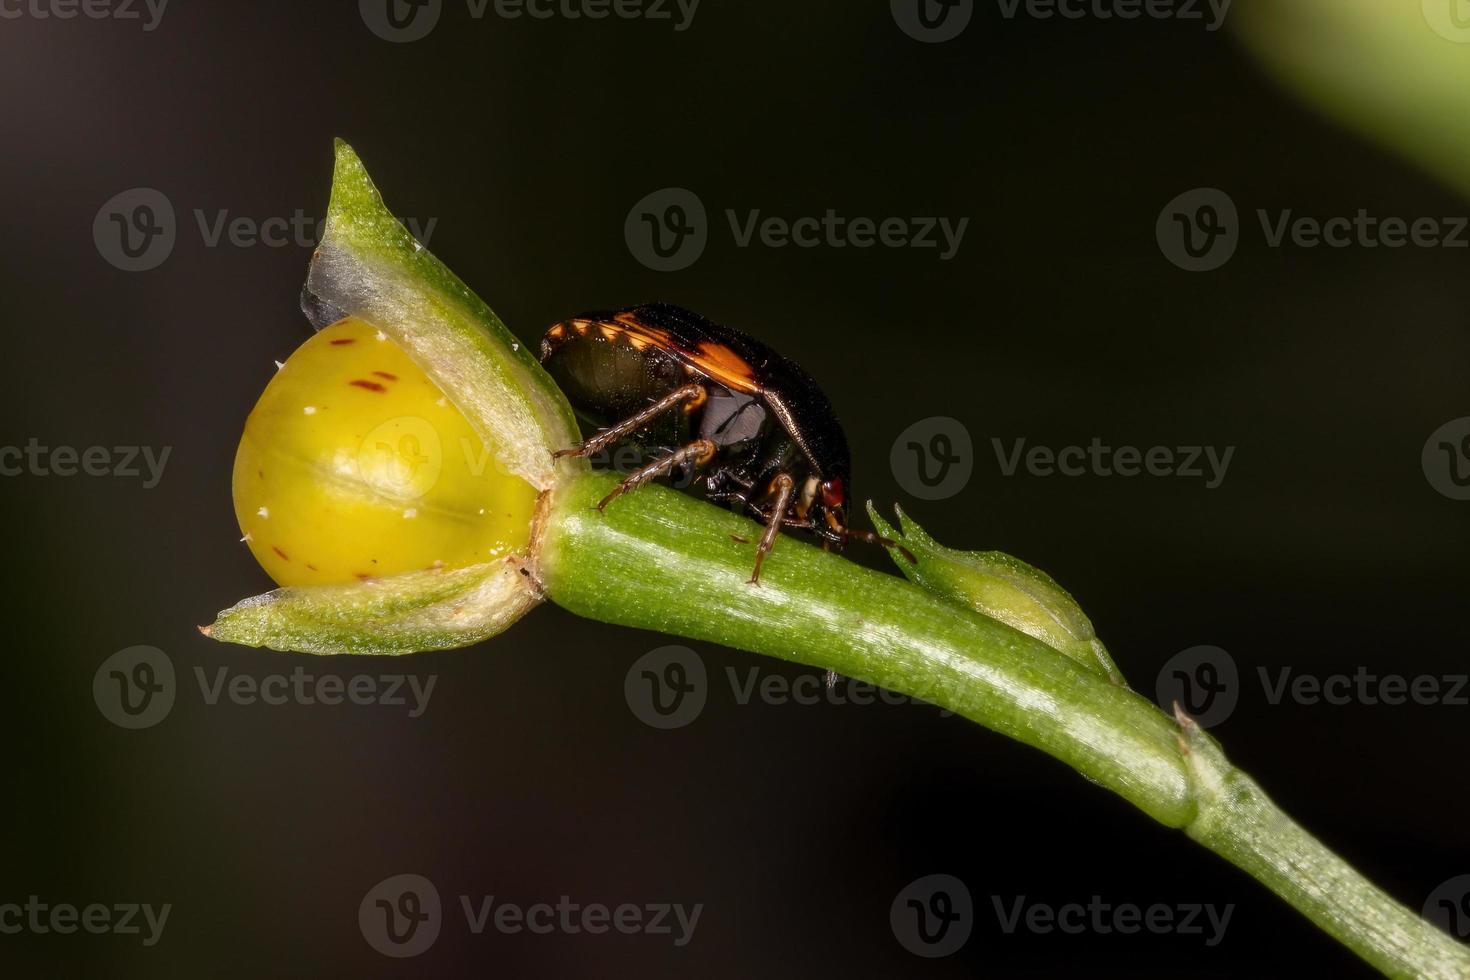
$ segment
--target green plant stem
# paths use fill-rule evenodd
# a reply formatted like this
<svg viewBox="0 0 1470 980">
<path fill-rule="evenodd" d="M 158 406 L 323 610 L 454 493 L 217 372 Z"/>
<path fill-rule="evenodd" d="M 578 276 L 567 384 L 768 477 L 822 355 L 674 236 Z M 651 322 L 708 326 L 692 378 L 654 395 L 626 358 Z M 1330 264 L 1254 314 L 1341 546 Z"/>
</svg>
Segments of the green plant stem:
<svg viewBox="0 0 1470 980">
<path fill-rule="evenodd" d="M 1170 827 L 1179 828 L 1257 878 L 1388 976 L 1470 977 L 1470 952 L 1387 897 L 1283 815 L 1249 779 L 1229 764 L 1213 739 L 1185 720 L 1182 726 L 1141 696 L 1006 625 L 962 608 L 892 575 L 876 573 L 792 538 L 782 537 L 764 567 L 759 586 L 747 585 L 760 528 L 745 518 L 659 486 L 623 496 L 599 514 L 594 505 L 617 480 L 605 472 L 565 478 L 551 507 L 535 572 L 549 598 L 573 612 L 601 621 L 676 634 L 824 668 L 928 701 L 1053 755 Z"/>
</svg>

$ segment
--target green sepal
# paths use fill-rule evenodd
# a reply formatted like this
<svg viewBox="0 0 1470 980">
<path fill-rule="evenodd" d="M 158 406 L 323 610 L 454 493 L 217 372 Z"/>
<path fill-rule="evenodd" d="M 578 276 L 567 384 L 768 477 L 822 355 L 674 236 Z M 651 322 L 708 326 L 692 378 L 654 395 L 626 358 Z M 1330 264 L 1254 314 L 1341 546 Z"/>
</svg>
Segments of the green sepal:
<svg viewBox="0 0 1470 980">
<path fill-rule="evenodd" d="M 557 468 L 550 453 L 578 442 L 579 432 L 571 406 L 530 350 L 515 337 L 483 300 L 410 234 L 388 209 L 359 157 L 345 141 L 336 140 L 333 184 L 323 239 L 313 256 L 303 297 L 304 308 L 317 327 L 350 314 L 375 326 L 403 349 L 438 385 L 474 427 L 501 467 L 543 491 L 551 488 Z M 567 458 L 559 466 L 572 469 L 586 468 L 584 462 Z"/>
<path fill-rule="evenodd" d="M 216 640 L 283 651 L 317 654 L 395 655 L 467 646 L 487 638 L 506 628 L 542 599 L 518 560 L 506 560 L 451 570 L 426 570 L 352 584 L 283 588 L 245 600 L 221 612 L 214 624 L 200 631 Z"/>
</svg>

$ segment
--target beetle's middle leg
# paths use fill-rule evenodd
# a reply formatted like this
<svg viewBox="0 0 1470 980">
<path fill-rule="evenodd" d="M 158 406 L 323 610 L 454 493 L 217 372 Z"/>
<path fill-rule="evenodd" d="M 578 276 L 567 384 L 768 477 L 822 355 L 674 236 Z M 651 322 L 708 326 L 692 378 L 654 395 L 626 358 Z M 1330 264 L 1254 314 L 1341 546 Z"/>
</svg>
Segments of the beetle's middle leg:
<svg viewBox="0 0 1470 980">
<path fill-rule="evenodd" d="M 704 386 L 691 382 L 676 389 L 637 413 L 607 428 L 601 430 L 578 445 L 553 452 L 553 459 L 569 456 L 583 457 L 595 454 L 615 442 L 631 434 L 652 420 L 680 403 L 687 402 L 686 411 L 698 407 L 708 395 Z"/>
<path fill-rule="evenodd" d="M 794 481 L 789 474 L 782 472 L 773 479 L 768 490 L 775 495 L 767 518 L 766 528 L 758 545 L 754 567 L 748 584 L 758 585 L 761 566 L 767 554 L 771 551 L 781 528 L 787 519 L 787 512 L 794 494 Z"/>
<path fill-rule="evenodd" d="M 697 439 L 689 444 L 674 450 L 634 471 L 597 504 L 597 509 L 601 511 L 616 498 L 652 479 L 669 473 L 681 465 L 693 465 L 696 469 L 707 465 L 716 454 L 716 445 L 710 439 Z"/>
</svg>

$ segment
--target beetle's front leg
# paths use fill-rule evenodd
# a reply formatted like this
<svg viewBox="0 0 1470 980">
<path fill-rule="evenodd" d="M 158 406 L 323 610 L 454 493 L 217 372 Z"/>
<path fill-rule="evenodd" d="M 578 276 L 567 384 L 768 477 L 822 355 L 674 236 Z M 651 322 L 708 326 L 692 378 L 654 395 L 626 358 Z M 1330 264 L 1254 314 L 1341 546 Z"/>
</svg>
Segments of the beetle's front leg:
<svg viewBox="0 0 1470 980">
<path fill-rule="evenodd" d="M 610 427 L 601 430 L 577 446 L 552 452 L 553 459 L 570 456 L 583 457 L 595 454 L 615 442 L 631 434 L 655 418 L 679 404 L 687 402 L 685 411 L 691 411 L 703 403 L 708 393 L 702 384 L 690 383 L 676 389 L 634 415 Z"/>
<path fill-rule="evenodd" d="M 626 477 L 623 481 L 598 503 L 597 508 L 600 512 L 614 499 L 652 479 L 670 472 L 680 465 L 691 463 L 696 469 L 707 465 L 716 453 L 716 446 L 710 439 L 699 439 L 647 464 Z"/>
</svg>

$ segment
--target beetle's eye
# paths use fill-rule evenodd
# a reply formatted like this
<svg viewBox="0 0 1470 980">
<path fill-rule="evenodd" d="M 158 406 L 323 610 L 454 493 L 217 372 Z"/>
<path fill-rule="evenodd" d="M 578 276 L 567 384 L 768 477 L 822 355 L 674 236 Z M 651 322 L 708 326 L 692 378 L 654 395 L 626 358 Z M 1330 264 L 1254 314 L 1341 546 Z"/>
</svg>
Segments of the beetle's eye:
<svg viewBox="0 0 1470 980">
<path fill-rule="evenodd" d="M 846 500 L 845 488 L 841 479 L 834 478 L 823 483 L 821 487 L 822 499 L 825 506 L 829 508 L 834 508 L 842 506 Z"/>
</svg>

